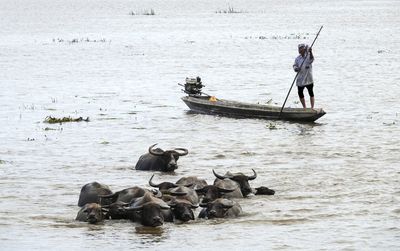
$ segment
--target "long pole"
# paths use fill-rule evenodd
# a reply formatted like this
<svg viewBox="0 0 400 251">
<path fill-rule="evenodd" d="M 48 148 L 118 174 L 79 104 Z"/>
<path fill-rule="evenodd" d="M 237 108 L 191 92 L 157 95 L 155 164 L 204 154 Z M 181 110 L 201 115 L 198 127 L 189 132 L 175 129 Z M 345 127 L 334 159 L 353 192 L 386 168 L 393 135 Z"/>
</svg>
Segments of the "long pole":
<svg viewBox="0 0 400 251">
<path fill-rule="evenodd" d="M 279 119 L 286 103 L 292 88 L 300 72 L 300 70 L 299 70 L 295 76 L 295 77 L 292 83 L 285 100 L 282 106 L 279 114 Z M 310 47 L 310 49 L 311 49 L 319 35 L 323 27 L 322 25 L 319 30 Z M 302 65 L 301 63 L 300 68 L 301 70 L 303 63 L 307 60 L 303 60 Z M 307 54 L 306 57 L 307 59 Z M 308 52 L 307 53 L 308 55 Z"/>
</svg>

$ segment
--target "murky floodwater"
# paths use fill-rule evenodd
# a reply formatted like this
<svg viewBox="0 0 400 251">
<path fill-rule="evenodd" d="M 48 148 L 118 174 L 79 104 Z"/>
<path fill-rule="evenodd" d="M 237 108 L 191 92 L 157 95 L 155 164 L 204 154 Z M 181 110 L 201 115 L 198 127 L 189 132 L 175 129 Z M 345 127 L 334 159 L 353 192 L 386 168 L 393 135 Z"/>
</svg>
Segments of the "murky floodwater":
<svg viewBox="0 0 400 251">
<path fill-rule="evenodd" d="M 190 249 L 275 250 L 398 250 L 400 246 L 400 184 L 400 134 L 399 75 L 400 38 L 398 27 L 400 20 L 400 1 L 327 1 L 208 1 L 46 0 L 1 0 L 0 5 L 0 142 L 0 250 L 72 250 L 147 249 L 186 250 Z M 250 183 L 255 187 L 263 185 L 276 190 L 276 196 L 260 196 L 239 200 L 245 213 L 237 219 L 205 221 L 199 220 L 185 224 L 166 224 L 160 228 L 150 229 L 128 221 L 108 221 L 101 225 L 90 225 L 74 221 L 80 189 L 84 184 L 95 181 L 107 184 L 115 191 L 134 185 L 146 185 L 152 173 L 132 170 L 138 158 L 155 142 L 162 148 L 187 147 L 191 153 L 179 160 L 180 166 L 175 175 L 156 174 L 155 181 L 175 181 L 184 175 L 196 175 L 213 182 L 212 168 L 221 173 L 230 170 L 251 174 L 251 167 L 257 171 L 259 177 Z M 295 74 L 291 69 L 300 42 L 310 43 L 321 25 L 325 25 L 314 47 L 315 60 L 314 67 L 316 106 L 324 108 L 328 113 L 314 124 L 308 124 L 250 119 L 235 119 L 187 113 L 188 109 L 180 99 L 183 94 L 177 84 L 189 76 L 201 76 L 207 93 L 226 99 L 264 103 L 271 99 L 273 103 L 282 104 Z M 47 116 L 90 117 L 90 122 L 55 124 L 42 123 Z M 299 107 L 294 89 L 287 106 Z M 153 8 L 155 15 L 142 15 Z M 231 7 L 238 13 L 224 13 Z"/>
</svg>

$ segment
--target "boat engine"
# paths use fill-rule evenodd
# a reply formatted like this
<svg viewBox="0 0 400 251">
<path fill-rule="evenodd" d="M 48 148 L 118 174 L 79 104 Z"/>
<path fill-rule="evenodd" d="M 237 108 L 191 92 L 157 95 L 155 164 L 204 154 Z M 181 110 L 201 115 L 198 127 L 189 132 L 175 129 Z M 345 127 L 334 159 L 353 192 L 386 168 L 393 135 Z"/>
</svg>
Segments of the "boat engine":
<svg viewBox="0 0 400 251">
<path fill-rule="evenodd" d="M 184 92 L 190 95 L 201 95 L 202 93 L 202 87 L 204 87 L 204 86 L 201 81 L 201 79 L 200 77 L 192 78 L 188 78 L 187 76 L 184 87 Z"/>
</svg>

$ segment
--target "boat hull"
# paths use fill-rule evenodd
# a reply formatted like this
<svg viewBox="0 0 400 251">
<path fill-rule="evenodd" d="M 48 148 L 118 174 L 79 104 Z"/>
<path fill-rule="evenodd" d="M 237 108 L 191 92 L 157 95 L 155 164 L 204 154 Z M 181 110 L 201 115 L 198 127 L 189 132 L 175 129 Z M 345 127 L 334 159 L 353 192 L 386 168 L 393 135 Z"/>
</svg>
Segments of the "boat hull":
<svg viewBox="0 0 400 251">
<path fill-rule="evenodd" d="M 227 116 L 232 117 L 253 118 L 276 120 L 276 119 L 294 121 L 313 122 L 319 118 L 326 114 L 322 109 L 318 109 L 288 108 L 284 108 L 280 113 L 281 107 L 269 105 L 254 104 L 218 99 L 211 99 L 207 96 L 186 96 L 181 98 L 187 106 L 194 112 L 217 115 Z"/>
</svg>

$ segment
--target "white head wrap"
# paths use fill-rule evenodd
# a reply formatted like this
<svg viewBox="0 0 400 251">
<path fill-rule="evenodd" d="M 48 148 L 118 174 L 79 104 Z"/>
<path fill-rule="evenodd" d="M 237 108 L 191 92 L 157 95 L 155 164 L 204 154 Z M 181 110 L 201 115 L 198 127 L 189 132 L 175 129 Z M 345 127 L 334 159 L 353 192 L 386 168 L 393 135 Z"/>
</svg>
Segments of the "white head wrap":
<svg viewBox="0 0 400 251">
<path fill-rule="evenodd" d="M 299 45 L 298 43 L 298 48 L 306 47 L 306 44 L 302 43 L 300 43 Z"/>
</svg>

